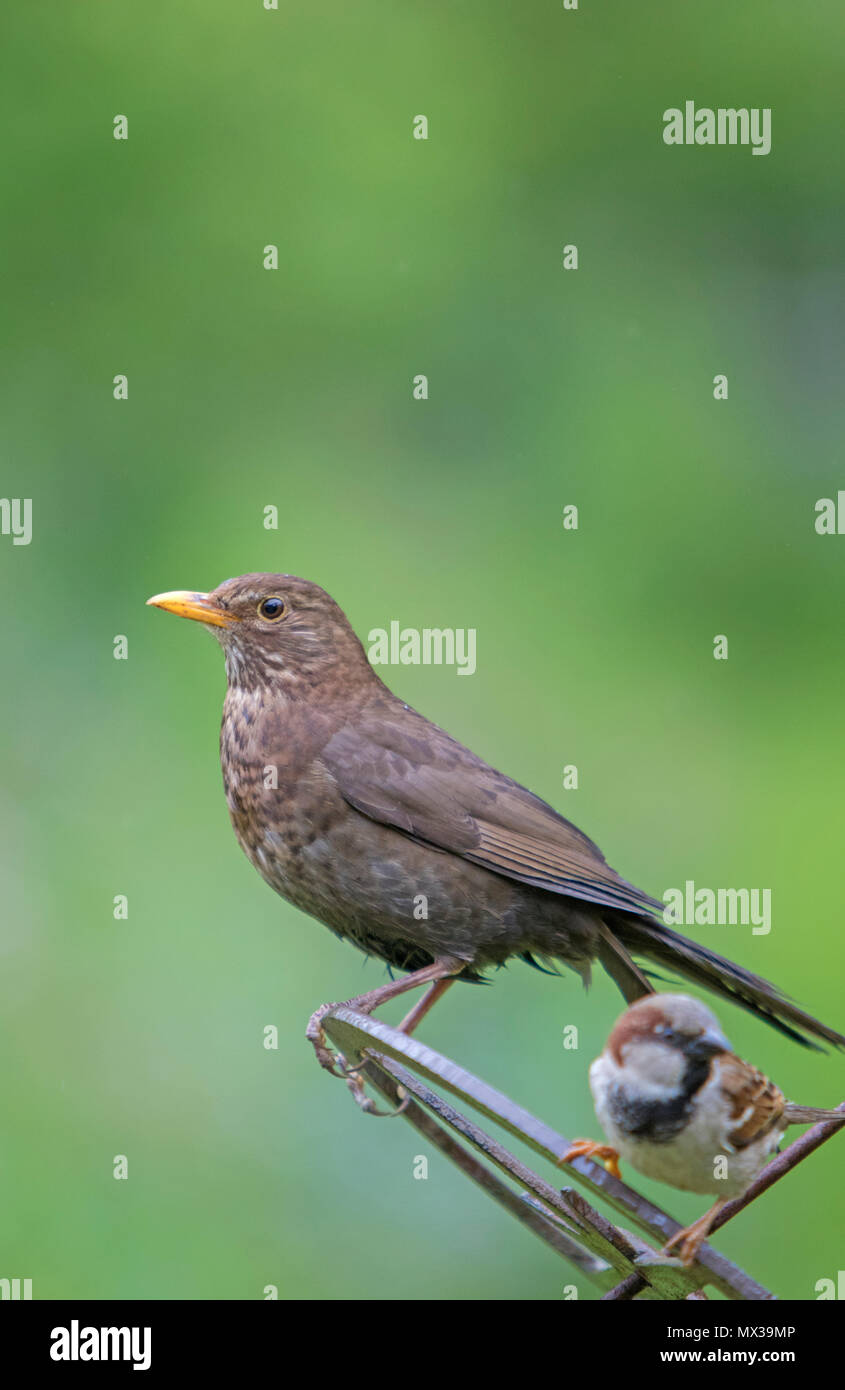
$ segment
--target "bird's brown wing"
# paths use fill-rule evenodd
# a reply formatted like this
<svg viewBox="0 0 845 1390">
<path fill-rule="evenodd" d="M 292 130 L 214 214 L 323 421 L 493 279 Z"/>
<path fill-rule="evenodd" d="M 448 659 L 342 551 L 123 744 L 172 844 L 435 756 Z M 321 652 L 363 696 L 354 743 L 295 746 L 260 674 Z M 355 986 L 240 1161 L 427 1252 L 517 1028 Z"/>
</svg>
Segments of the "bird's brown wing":
<svg viewBox="0 0 845 1390">
<path fill-rule="evenodd" d="M 729 1106 L 731 1128 L 727 1136 L 734 1149 L 741 1149 L 761 1138 L 767 1133 L 780 1125 L 786 1105 L 785 1097 L 778 1087 L 761 1072 L 733 1054 L 726 1054 L 719 1057 L 719 1084 Z"/>
<path fill-rule="evenodd" d="M 333 735 L 320 757 L 349 804 L 375 821 L 392 826 L 419 841 L 459 855 L 498 874 L 560 894 L 628 912 L 662 911 L 663 906 L 622 879 L 606 862 L 596 845 L 540 798 L 491 767 L 416 712 L 380 699 Z"/>
</svg>

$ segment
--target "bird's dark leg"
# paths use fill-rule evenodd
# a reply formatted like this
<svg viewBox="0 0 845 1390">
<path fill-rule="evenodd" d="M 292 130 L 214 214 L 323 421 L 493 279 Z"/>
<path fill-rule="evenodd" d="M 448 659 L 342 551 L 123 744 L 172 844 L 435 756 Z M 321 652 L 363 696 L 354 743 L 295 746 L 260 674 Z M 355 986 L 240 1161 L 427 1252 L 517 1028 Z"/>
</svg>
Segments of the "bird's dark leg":
<svg viewBox="0 0 845 1390">
<path fill-rule="evenodd" d="M 369 1015 L 383 1004 L 420 985 L 431 984 L 431 988 L 400 1025 L 401 1030 L 409 1035 L 453 980 L 466 966 L 467 962 L 451 957 L 443 957 L 435 960 L 432 964 L 347 1001 L 344 1006 Z M 346 1069 L 337 1071 L 335 1055 L 330 1050 L 322 1025 L 322 1018 L 333 1009 L 343 1005 L 329 1003 L 322 1006 L 312 1015 L 307 1027 L 306 1036 L 313 1046 L 321 1066 L 338 1076 L 347 1076 Z"/>
<path fill-rule="evenodd" d="M 410 1036 L 425 1016 L 437 1001 L 455 981 L 455 975 L 439 979 L 433 982 L 420 1000 L 409 1012 L 398 1026 L 398 1030 Z"/>
</svg>

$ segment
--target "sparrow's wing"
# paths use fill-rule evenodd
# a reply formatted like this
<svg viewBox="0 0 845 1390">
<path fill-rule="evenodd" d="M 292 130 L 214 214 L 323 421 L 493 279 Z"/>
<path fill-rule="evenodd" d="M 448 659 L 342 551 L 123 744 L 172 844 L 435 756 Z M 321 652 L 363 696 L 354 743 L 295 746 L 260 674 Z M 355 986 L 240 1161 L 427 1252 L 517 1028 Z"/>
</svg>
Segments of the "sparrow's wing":
<svg viewBox="0 0 845 1390">
<path fill-rule="evenodd" d="M 321 758 L 348 803 L 373 820 L 394 827 L 417 840 L 461 856 L 496 873 L 547 890 L 627 912 L 662 911 L 664 906 L 626 882 L 608 865 L 596 845 L 540 798 L 493 768 L 415 712 L 400 706 L 401 718 L 392 702 L 380 697 L 334 735 L 322 751 Z"/>
<path fill-rule="evenodd" d="M 786 1105 L 785 1097 L 778 1087 L 761 1072 L 733 1054 L 726 1054 L 719 1057 L 719 1081 L 722 1092 L 729 1105 L 731 1128 L 727 1136 L 733 1149 L 741 1149 L 761 1138 L 775 1128 L 783 1128 L 782 1122 Z"/>
</svg>

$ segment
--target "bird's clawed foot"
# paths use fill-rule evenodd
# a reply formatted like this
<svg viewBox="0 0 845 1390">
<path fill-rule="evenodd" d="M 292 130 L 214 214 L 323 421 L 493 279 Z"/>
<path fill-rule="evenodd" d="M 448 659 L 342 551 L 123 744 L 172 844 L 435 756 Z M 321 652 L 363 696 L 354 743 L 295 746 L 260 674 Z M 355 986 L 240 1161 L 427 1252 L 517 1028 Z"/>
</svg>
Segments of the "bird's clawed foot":
<svg viewBox="0 0 845 1390">
<path fill-rule="evenodd" d="M 564 1155 L 557 1161 L 559 1167 L 580 1157 L 602 1160 L 607 1172 L 616 1178 L 621 1180 L 621 1175 L 618 1164 L 619 1154 L 612 1146 L 587 1139 L 574 1140 Z"/>
<path fill-rule="evenodd" d="M 709 1229 L 709 1222 L 705 1224 L 707 1218 L 702 1218 L 688 1227 L 681 1230 L 664 1245 L 661 1253 L 667 1256 L 671 1255 L 676 1247 L 680 1246 L 678 1253 L 682 1264 L 687 1267 L 694 1263 L 699 1249 L 706 1239 Z"/>
<path fill-rule="evenodd" d="M 399 1105 L 393 1110 L 382 1110 L 367 1095 L 359 1067 L 349 1067 L 344 1056 L 333 1052 L 322 1026 L 322 1018 L 339 1004 L 327 1003 L 314 1012 L 309 1020 L 306 1031 L 306 1037 L 311 1043 L 320 1065 L 331 1074 L 345 1081 L 355 1101 L 365 1113 L 378 1117 L 391 1117 L 401 1114 L 408 1105 L 410 1098 L 403 1088 L 399 1088 Z M 359 1000 L 350 1000 L 348 1005 L 355 1008 Z"/>
<path fill-rule="evenodd" d="M 718 1212 L 725 1203 L 725 1199 L 721 1199 L 699 1219 L 688 1227 L 680 1230 L 663 1246 L 661 1254 L 669 1256 L 676 1246 L 680 1246 L 679 1256 L 682 1264 L 687 1267 L 694 1263 L 701 1245 L 706 1241 Z"/>
<path fill-rule="evenodd" d="M 427 984 L 429 988 L 424 996 L 399 1025 L 399 1030 L 409 1036 L 432 1007 L 466 966 L 466 962 L 448 957 L 443 957 L 407 976 L 340 1004 L 332 1003 L 324 1004 L 312 1014 L 306 1029 L 306 1038 L 311 1042 L 320 1065 L 333 1075 L 346 1081 L 356 1101 L 367 1113 L 382 1116 L 402 1113 L 410 1099 L 405 1095 L 396 1111 L 380 1111 L 365 1095 L 363 1081 L 356 1067 L 349 1067 L 341 1053 L 333 1053 L 321 1022 L 330 1011 L 339 1007 L 346 1007 L 368 1015 L 383 1004 L 417 986 Z"/>
<path fill-rule="evenodd" d="M 325 1015 L 339 1005 L 333 1001 L 321 1006 L 311 1015 L 306 1030 L 306 1038 L 312 1045 L 319 1064 L 333 1075 L 342 1079 L 347 1079 L 349 1071 L 341 1054 L 332 1052 L 327 1038 L 322 1026 L 322 1020 Z"/>
<path fill-rule="evenodd" d="M 411 1098 L 402 1086 L 397 1086 L 397 1098 L 399 1103 L 394 1109 L 388 1110 L 379 1108 L 376 1104 L 366 1093 L 363 1079 L 358 1071 L 350 1070 L 346 1077 L 346 1083 L 356 1102 L 366 1114 L 376 1117 L 384 1117 L 391 1118 L 402 1114 L 407 1107 Z"/>
</svg>

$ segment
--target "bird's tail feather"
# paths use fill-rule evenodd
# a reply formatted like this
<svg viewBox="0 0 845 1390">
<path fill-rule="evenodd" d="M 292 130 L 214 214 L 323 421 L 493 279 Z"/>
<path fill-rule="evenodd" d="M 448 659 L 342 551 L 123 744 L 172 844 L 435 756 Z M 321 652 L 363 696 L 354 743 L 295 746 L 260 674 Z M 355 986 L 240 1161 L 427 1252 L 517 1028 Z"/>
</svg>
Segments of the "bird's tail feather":
<svg viewBox="0 0 845 1390">
<path fill-rule="evenodd" d="M 813 1123 L 826 1120 L 837 1120 L 845 1123 L 845 1111 L 801 1106 L 788 1102 L 785 1107 L 784 1116 L 788 1122 L 797 1124 L 808 1123 Z"/>
<path fill-rule="evenodd" d="M 664 925 L 641 918 L 614 918 L 613 932 L 632 955 L 644 957 L 737 1004 L 760 1017 L 777 1030 L 805 1046 L 820 1050 L 812 1039 L 819 1039 L 838 1048 L 845 1048 L 845 1036 L 830 1028 L 802 1010 L 768 981 L 733 963 L 704 946 L 673 931 Z"/>
<path fill-rule="evenodd" d="M 617 935 L 605 923 L 600 922 L 599 960 L 606 971 L 618 986 L 628 1004 L 654 991 L 652 986 L 634 962 Z"/>
</svg>

